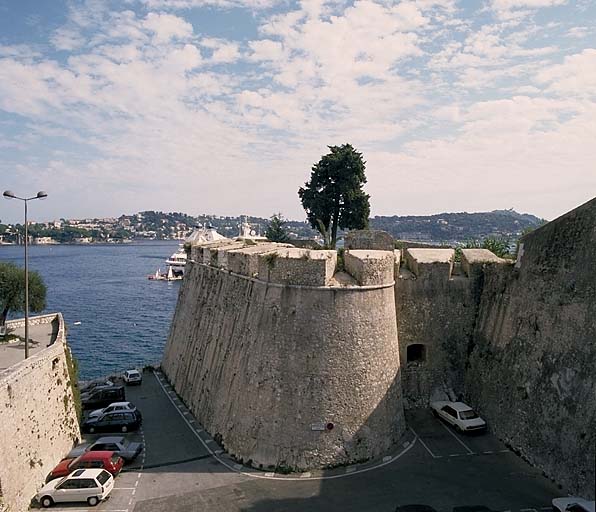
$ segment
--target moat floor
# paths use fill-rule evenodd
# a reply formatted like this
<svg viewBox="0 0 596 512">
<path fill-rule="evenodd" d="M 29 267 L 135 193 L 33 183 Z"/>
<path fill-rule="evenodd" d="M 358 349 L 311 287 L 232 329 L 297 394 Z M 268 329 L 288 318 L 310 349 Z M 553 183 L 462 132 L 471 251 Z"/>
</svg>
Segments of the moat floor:
<svg viewBox="0 0 596 512">
<path fill-rule="evenodd" d="M 144 415 L 143 431 L 128 436 L 146 441 L 146 451 L 135 464 L 117 478 L 115 488 L 109 500 L 89 510 L 108 512 L 278 512 L 356 511 L 393 512 L 398 506 L 419 505 L 405 510 L 426 512 L 422 505 L 430 506 L 438 512 L 534 512 L 551 510 L 551 498 L 566 494 L 506 448 L 491 434 L 470 437 L 459 435 L 434 418 L 425 409 L 408 415 L 409 431 L 399 451 L 373 469 L 371 465 L 337 469 L 333 471 L 284 477 L 255 471 L 236 464 L 221 453 L 216 443 L 201 429 L 160 375 L 145 372 L 143 386 L 127 389 L 127 399 L 136 404 Z M 88 510 L 80 505 L 53 507 L 53 510 Z"/>
</svg>

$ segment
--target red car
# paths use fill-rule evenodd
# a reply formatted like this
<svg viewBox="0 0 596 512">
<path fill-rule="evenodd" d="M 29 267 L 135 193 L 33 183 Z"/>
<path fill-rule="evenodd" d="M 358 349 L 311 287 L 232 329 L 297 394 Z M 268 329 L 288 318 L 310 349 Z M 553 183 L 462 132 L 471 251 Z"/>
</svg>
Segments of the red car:
<svg viewBox="0 0 596 512">
<path fill-rule="evenodd" d="M 48 481 L 65 476 L 77 469 L 91 468 L 104 469 L 116 476 L 121 470 L 124 463 L 123 459 L 112 451 L 91 451 L 83 454 L 76 458 L 68 458 L 61 461 L 49 474 L 46 481 Z"/>
</svg>

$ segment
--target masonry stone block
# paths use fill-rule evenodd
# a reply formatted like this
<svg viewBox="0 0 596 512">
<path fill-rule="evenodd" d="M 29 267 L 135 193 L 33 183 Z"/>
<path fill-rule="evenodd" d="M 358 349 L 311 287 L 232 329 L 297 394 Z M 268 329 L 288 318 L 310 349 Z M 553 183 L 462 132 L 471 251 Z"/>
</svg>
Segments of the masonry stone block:
<svg viewBox="0 0 596 512">
<path fill-rule="evenodd" d="M 455 253 L 454 249 L 407 248 L 405 251 L 405 260 L 410 271 L 414 273 L 417 277 L 421 277 L 425 275 L 433 275 L 437 278 L 447 280 L 451 278 Z"/>
<path fill-rule="evenodd" d="M 315 250 L 292 248 L 285 248 L 263 255 L 259 255 L 259 279 L 274 283 L 289 285 L 318 286 L 327 286 L 333 277 L 337 264 L 337 255 L 336 251 L 323 250 L 319 251 Z"/>
<path fill-rule="evenodd" d="M 344 256 L 345 269 L 351 276 L 355 278 L 359 285 L 363 286 L 388 284 L 393 282 L 394 278 L 395 262 L 395 254 L 393 248 L 391 251 L 375 250 L 353 250 L 345 251 Z"/>
<path fill-rule="evenodd" d="M 461 262 L 463 270 L 468 277 L 473 277 L 482 272 L 483 265 L 488 264 L 497 264 L 506 263 L 506 260 L 500 258 L 487 249 L 477 248 L 473 249 L 461 249 L 462 255 Z"/>
<path fill-rule="evenodd" d="M 253 246 L 248 246 L 241 249 L 230 249 L 227 255 L 228 265 L 228 269 L 235 273 L 251 277 L 257 277 L 259 268 L 259 255 L 273 252 L 280 248 L 288 248 L 293 247 L 289 244 L 269 243 L 260 243 Z"/>
</svg>

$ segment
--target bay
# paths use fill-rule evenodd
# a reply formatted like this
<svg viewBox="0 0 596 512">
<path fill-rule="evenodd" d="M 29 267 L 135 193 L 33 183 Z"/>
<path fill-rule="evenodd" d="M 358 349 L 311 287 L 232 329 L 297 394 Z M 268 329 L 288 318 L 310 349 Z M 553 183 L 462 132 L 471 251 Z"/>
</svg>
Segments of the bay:
<svg viewBox="0 0 596 512">
<path fill-rule="evenodd" d="M 62 312 L 67 324 L 69 345 L 79 364 L 79 379 L 91 379 L 130 368 L 158 363 L 161 359 L 176 304 L 180 282 L 151 281 L 146 278 L 160 266 L 165 271 L 165 259 L 178 249 L 178 241 L 150 241 L 118 245 L 38 245 L 29 247 L 29 268 L 40 273 L 47 287 L 46 312 Z M 0 259 L 24 266 L 24 246 L 0 246 Z"/>
</svg>

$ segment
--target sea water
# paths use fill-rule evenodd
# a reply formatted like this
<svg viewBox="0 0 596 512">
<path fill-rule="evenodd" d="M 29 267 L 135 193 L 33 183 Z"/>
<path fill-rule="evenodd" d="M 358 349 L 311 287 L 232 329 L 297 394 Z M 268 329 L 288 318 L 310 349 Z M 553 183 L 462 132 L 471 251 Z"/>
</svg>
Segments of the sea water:
<svg viewBox="0 0 596 512">
<path fill-rule="evenodd" d="M 151 281 L 146 278 L 160 268 L 165 271 L 165 260 L 178 249 L 178 241 L 144 242 L 116 245 L 35 245 L 29 247 L 29 268 L 38 272 L 47 286 L 46 307 L 45 313 L 61 311 L 67 324 L 68 341 L 79 364 L 79 378 L 90 379 L 131 368 L 158 363 L 161 359 L 177 299 L 180 282 Z M 24 266 L 24 246 L 0 246 L 0 261 L 9 261 Z"/>
</svg>

